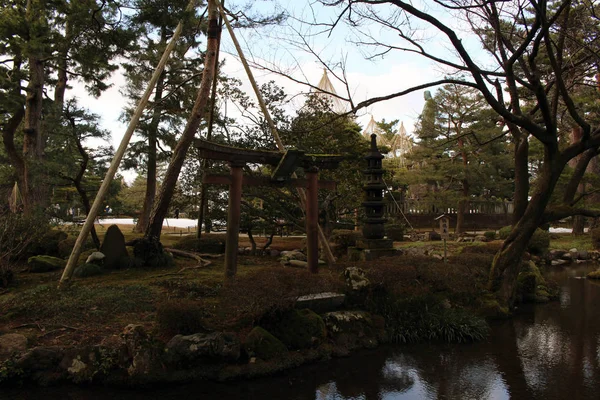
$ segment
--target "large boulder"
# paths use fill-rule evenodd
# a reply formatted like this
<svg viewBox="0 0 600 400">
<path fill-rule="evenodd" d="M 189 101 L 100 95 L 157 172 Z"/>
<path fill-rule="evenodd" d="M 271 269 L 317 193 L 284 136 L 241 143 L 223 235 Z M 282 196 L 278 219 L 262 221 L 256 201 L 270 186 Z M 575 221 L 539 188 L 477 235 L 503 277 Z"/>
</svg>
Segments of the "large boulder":
<svg viewBox="0 0 600 400">
<path fill-rule="evenodd" d="M 28 260 L 29 271 L 35 273 L 40 273 L 53 271 L 62 269 L 66 266 L 66 261 L 62 259 L 50 256 L 41 255 L 39 256 L 31 256 Z"/>
<path fill-rule="evenodd" d="M 258 326 L 253 328 L 251 332 L 247 335 L 243 345 L 244 350 L 249 357 L 256 357 L 264 360 L 268 360 L 279 357 L 287 353 L 288 351 L 285 345 L 278 339 L 270 333 L 261 327 Z"/>
<path fill-rule="evenodd" d="M 209 362 L 215 363 L 236 361 L 240 356 L 241 345 L 236 335 L 231 333 L 216 332 L 212 333 L 199 333 L 187 336 L 177 335 L 172 338 L 167 345 L 166 350 L 166 359 L 169 365 L 179 367 L 194 367 Z"/>
<path fill-rule="evenodd" d="M 6 359 L 14 354 L 25 352 L 27 348 L 27 339 L 24 335 L 12 333 L 10 334 L 0 335 L 0 361 Z"/>
<path fill-rule="evenodd" d="M 107 269 L 114 269 L 127 268 L 129 265 L 129 256 L 126 247 L 124 236 L 117 225 L 110 225 L 106 232 L 99 251 L 105 255 L 104 262 L 104 267 Z"/>
</svg>

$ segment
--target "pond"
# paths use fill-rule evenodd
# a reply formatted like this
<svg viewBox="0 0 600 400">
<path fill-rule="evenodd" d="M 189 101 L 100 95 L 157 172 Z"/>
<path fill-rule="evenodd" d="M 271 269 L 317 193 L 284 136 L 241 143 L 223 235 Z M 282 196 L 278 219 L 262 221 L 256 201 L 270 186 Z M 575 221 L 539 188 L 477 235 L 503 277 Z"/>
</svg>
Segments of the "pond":
<svg viewBox="0 0 600 400">
<path fill-rule="evenodd" d="M 66 387 L 21 389 L 7 393 L 9 399 L 129 399 L 179 399 L 186 398 L 230 400 L 239 399 L 357 400 L 396 399 L 570 399 L 600 399 L 600 288 L 600 283 L 582 278 L 596 266 L 581 265 L 572 267 L 551 269 L 547 274 L 560 284 L 562 290 L 559 302 L 521 307 L 514 318 L 493 324 L 490 338 L 480 343 L 460 345 L 425 345 L 386 347 L 359 353 L 349 357 L 302 367 L 273 377 L 235 383 L 219 384 L 205 382 L 144 390 L 119 390 L 95 387 L 91 388 Z"/>
</svg>

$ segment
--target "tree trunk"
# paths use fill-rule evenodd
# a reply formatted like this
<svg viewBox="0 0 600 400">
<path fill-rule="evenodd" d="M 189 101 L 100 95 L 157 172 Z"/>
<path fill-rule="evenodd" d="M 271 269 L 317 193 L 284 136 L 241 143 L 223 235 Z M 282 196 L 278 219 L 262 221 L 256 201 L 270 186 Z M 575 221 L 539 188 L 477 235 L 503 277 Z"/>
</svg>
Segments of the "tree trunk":
<svg viewBox="0 0 600 400">
<path fill-rule="evenodd" d="M 461 152 L 462 159 L 463 163 L 463 172 L 464 176 L 462 180 L 462 197 L 459 202 L 458 207 L 457 220 L 455 228 L 455 233 L 458 234 L 463 233 L 465 230 L 464 226 L 465 214 L 468 209 L 469 183 L 467 177 L 468 162 L 468 158 L 467 153 L 463 150 L 464 146 L 464 142 L 461 137 L 458 141 L 458 146 Z M 461 124 L 457 124 L 457 132 L 460 136 L 461 132 Z"/>
<path fill-rule="evenodd" d="M 538 178 L 535 192 L 532 197 L 524 214 L 513 228 L 509 236 L 505 241 L 500 251 L 496 254 L 491 267 L 488 286 L 490 291 L 495 293 L 498 300 L 501 304 L 512 308 L 514 305 L 518 275 L 521 268 L 522 257 L 533 234 L 539 225 L 563 167 L 557 163 L 546 160 Z"/>
<path fill-rule="evenodd" d="M 515 188 L 513 202 L 513 206 L 512 225 L 515 226 L 523 216 L 527 207 L 529 191 L 529 170 L 528 159 L 529 145 L 527 136 L 521 133 L 515 134 L 513 133 L 514 140 L 515 172 L 514 184 Z"/>
<path fill-rule="evenodd" d="M 591 149 L 569 161 L 569 165 L 575 170 L 571 180 L 568 185 L 564 197 L 564 201 L 567 205 L 573 201 L 576 194 L 583 194 L 585 190 L 584 185 L 580 183 L 591 159 L 596 153 L 594 149 Z M 572 228 L 572 234 L 576 236 L 580 236 L 584 234 L 585 217 L 578 215 L 573 217 Z M 571 144 L 573 144 L 580 141 L 584 132 L 580 126 L 574 126 L 571 131 Z"/>
<path fill-rule="evenodd" d="M 178 178 L 188 150 L 193 140 L 195 134 L 205 113 L 205 109 L 209 98 L 211 85 L 216 62 L 216 52 L 218 45 L 218 13 L 216 5 L 213 0 L 209 0 L 208 5 L 209 25 L 207 47 L 201 85 L 189 119 L 180 139 L 174 151 L 171 161 L 168 166 L 165 178 L 160 190 L 159 196 L 151 215 L 150 223 L 145 233 L 145 237 L 159 239 L 162 228 L 163 221 L 167 214 L 169 205 L 175 189 Z"/>
<path fill-rule="evenodd" d="M 145 232 L 150 220 L 150 214 L 154 204 L 156 194 L 157 178 L 157 135 L 160 122 L 162 107 L 160 104 L 164 88 L 165 72 L 163 71 L 158 79 L 154 99 L 154 103 L 153 116 L 147 132 L 148 138 L 147 168 L 146 189 L 142 211 L 135 226 L 134 231 L 140 233 Z M 166 33 L 163 29 L 161 33 L 161 40 L 166 46 Z"/>
<path fill-rule="evenodd" d="M 24 123 L 23 155 L 24 159 L 24 180 L 22 190 L 24 206 L 24 212 L 28 214 L 32 212 L 35 206 L 44 206 L 47 199 L 47 194 L 45 190 L 46 182 L 40 182 L 44 176 L 39 164 L 43 157 L 44 145 L 41 129 L 41 122 L 44 81 L 45 75 L 43 57 L 39 48 L 42 44 L 37 42 L 28 55 L 29 81 L 26 91 Z M 45 23 L 42 14 L 42 10 L 36 8 L 37 3 L 27 2 L 26 17 L 29 29 L 30 41 L 42 40 L 35 33 L 34 26 Z"/>
<path fill-rule="evenodd" d="M 64 102 L 68 79 L 67 68 L 68 70 L 68 52 L 72 42 L 71 29 L 71 23 L 68 18 L 65 24 L 65 32 L 64 41 L 59 48 L 57 66 L 57 81 L 55 87 L 54 100 L 56 107 L 62 109 Z"/>
<path fill-rule="evenodd" d="M 254 256 L 256 255 L 256 251 L 257 245 L 255 240 L 253 236 L 252 229 L 250 228 L 248 228 L 247 232 L 249 240 L 251 244 L 251 250 L 250 255 Z"/>
<path fill-rule="evenodd" d="M 73 182 L 77 192 L 79 195 L 87 216 L 90 212 L 91 206 L 87 193 L 83 187 L 82 182 L 89 163 L 89 156 L 82 144 L 79 136 L 77 135 L 75 121 L 72 117 L 70 121 L 75 142 L 79 153 L 82 158 L 79 171 Z M 100 241 L 94 226 L 92 226 L 90 233 L 91 233 L 92 239 L 96 249 L 100 250 Z"/>
</svg>

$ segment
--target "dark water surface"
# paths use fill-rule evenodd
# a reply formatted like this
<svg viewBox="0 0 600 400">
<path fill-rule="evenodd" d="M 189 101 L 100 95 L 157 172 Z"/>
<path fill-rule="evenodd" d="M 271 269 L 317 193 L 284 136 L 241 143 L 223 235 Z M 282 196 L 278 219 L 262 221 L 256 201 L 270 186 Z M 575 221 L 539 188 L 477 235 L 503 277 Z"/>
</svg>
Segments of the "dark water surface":
<svg viewBox="0 0 600 400">
<path fill-rule="evenodd" d="M 472 399 L 476 400 L 497 399 L 600 399 L 600 307 L 600 283 L 581 278 L 595 266 L 582 265 L 564 269 L 553 269 L 548 274 L 562 286 L 560 302 L 521 308 L 515 318 L 492 325 L 492 335 L 482 343 L 462 345 L 425 345 L 390 347 L 359 353 L 351 357 L 303 367 L 274 377 L 229 384 L 202 383 L 156 388 L 149 390 L 120 390 L 101 388 L 60 387 L 56 388 L 23 388 L 17 391 L 0 394 L 0 399 L 129 399 L 221 399 L 225 400 L 250 399 L 344 400 L 409 399 Z"/>
</svg>

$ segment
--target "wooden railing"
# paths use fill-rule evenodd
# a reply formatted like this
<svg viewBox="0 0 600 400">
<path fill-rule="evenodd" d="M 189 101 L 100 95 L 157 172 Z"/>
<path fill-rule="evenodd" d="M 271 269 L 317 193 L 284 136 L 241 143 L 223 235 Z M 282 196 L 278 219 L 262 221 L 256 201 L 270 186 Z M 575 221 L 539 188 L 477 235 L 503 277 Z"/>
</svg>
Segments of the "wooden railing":
<svg viewBox="0 0 600 400">
<path fill-rule="evenodd" d="M 400 211 L 406 215 L 429 215 L 456 214 L 459 208 L 455 207 L 441 207 L 425 200 L 420 200 L 406 199 L 402 201 L 394 202 L 391 198 L 387 198 L 386 211 L 386 216 L 394 216 L 401 213 Z M 500 214 L 504 215 L 508 214 L 512 214 L 514 209 L 512 201 L 493 200 L 470 200 L 467 214 L 479 214 L 496 215 Z"/>
</svg>

